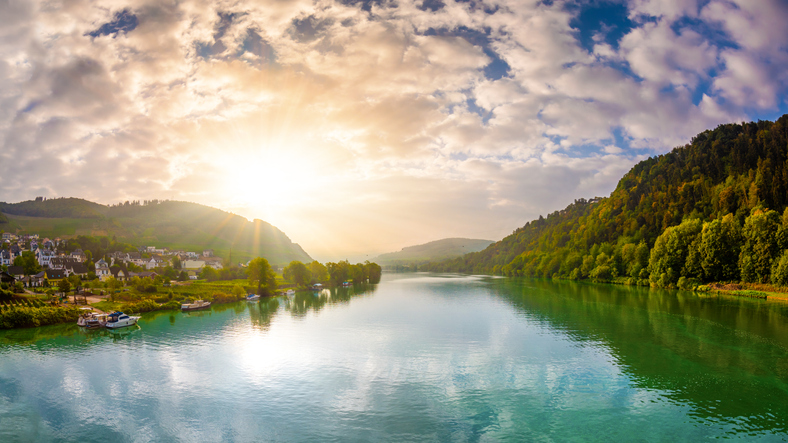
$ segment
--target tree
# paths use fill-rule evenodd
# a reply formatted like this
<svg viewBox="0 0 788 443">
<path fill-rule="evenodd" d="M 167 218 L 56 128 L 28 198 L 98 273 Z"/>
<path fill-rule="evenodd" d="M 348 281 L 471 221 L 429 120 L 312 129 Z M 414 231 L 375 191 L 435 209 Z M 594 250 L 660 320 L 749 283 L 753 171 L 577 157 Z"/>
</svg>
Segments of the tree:
<svg viewBox="0 0 788 443">
<path fill-rule="evenodd" d="M 337 286 L 347 280 L 349 276 L 350 270 L 350 264 L 346 259 L 337 263 L 330 262 L 326 264 L 326 268 L 328 272 L 329 280 L 331 286 Z"/>
<path fill-rule="evenodd" d="M 70 292 L 71 288 L 71 284 L 68 279 L 63 279 L 58 283 L 58 287 L 59 291 L 67 295 Z"/>
<path fill-rule="evenodd" d="M 216 269 L 210 266 L 204 266 L 200 273 L 200 278 L 211 282 L 215 281 L 219 279 L 219 275 Z"/>
<path fill-rule="evenodd" d="M 739 265 L 741 272 L 741 280 L 748 282 L 755 282 L 768 283 L 771 276 L 773 261 L 778 258 L 780 252 L 778 238 L 778 232 L 781 226 L 780 216 L 775 211 L 756 208 L 746 220 L 742 233 L 744 240 L 741 250 L 739 261 Z"/>
<path fill-rule="evenodd" d="M 116 277 L 109 277 L 105 282 L 106 287 L 113 292 L 120 289 L 123 285 L 123 283 L 115 278 Z"/>
<path fill-rule="evenodd" d="M 704 224 L 701 236 L 700 246 L 701 264 L 704 275 L 704 279 L 712 281 L 724 281 L 737 280 L 740 276 L 738 261 L 741 242 L 741 229 L 731 213 L 721 218 L 716 219 L 709 223 Z"/>
<path fill-rule="evenodd" d="M 73 274 L 67 278 L 67 279 L 72 287 L 76 289 L 77 287 L 81 286 L 82 281 L 81 280 L 80 276 L 76 275 L 77 274 Z"/>
<path fill-rule="evenodd" d="M 181 271 L 178 275 L 178 280 L 181 281 L 187 281 L 189 280 L 189 276 L 187 272 L 185 271 Z"/>
<path fill-rule="evenodd" d="M 782 252 L 783 253 L 778 260 L 775 260 L 772 270 L 771 279 L 772 283 L 776 285 L 783 286 L 788 286 L 788 250 Z"/>
<path fill-rule="evenodd" d="M 25 275 L 33 275 L 39 273 L 42 269 L 40 265 L 36 259 L 35 254 L 31 251 L 23 251 L 21 256 L 16 257 L 13 262 L 14 266 L 19 266 L 23 267 Z"/>
<path fill-rule="evenodd" d="M 317 261 L 314 261 L 309 264 L 309 269 L 311 277 L 310 283 L 314 284 L 317 283 L 324 283 L 328 281 L 329 277 L 327 269 L 325 266 Z"/>
<path fill-rule="evenodd" d="M 698 277 L 689 272 L 686 266 L 691 246 L 701 232 L 702 225 L 700 220 L 686 220 L 677 226 L 669 227 L 657 238 L 650 255 L 649 264 L 650 280 L 652 285 L 656 286 L 669 287 L 675 285 L 679 277 Z"/>
<path fill-rule="evenodd" d="M 276 275 L 267 260 L 262 257 L 258 257 L 250 261 L 248 268 L 249 276 L 248 276 L 250 284 L 257 285 L 257 294 L 264 295 L 271 295 L 276 288 Z"/>
<path fill-rule="evenodd" d="M 365 264 L 366 270 L 370 283 L 375 284 L 379 283 L 382 275 L 382 270 L 381 266 L 376 263 L 367 261 Z"/>
<path fill-rule="evenodd" d="M 284 268 L 283 275 L 284 279 L 296 284 L 297 287 L 304 287 L 309 285 L 312 277 L 310 272 L 306 265 L 299 261 L 292 261 L 289 265 Z"/>
<path fill-rule="evenodd" d="M 172 260 L 172 268 L 177 270 L 181 268 L 181 261 L 178 255 L 175 255 Z"/>
</svg>

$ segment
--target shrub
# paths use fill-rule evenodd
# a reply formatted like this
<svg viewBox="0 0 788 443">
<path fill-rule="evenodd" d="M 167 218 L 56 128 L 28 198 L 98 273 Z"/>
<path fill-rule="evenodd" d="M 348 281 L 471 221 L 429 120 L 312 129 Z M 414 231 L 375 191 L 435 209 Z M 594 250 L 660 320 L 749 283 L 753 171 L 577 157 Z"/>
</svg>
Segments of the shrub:
<svg viewBox="0 0 788 443">
<path fill-rule="evenodd" d="M 181 307 L 181 302 L 180 302 L 176 300 L 171 300 L 161 306 L 161 309 L 180 309 Z"/>
<path fill-rule="evenodd" d="M 80 314 L 80 310 L 74 307 L 48 307 L 34 308 L 28 307 L 16 306 L 14 307 L 8 307 L 0 312 L 0 328 L 8 329 L 22 327 L 33 327 L 60 323 L 69 322 L 75 322 L 78 318 Z"/>
<path fill-rule="evenodd" d="M 238 298 L 234 295 L 221 292 L 219 293 L 214 293 L 212 302 L 216 304 L 228 303 L 238 301 Z"/>
</svg>

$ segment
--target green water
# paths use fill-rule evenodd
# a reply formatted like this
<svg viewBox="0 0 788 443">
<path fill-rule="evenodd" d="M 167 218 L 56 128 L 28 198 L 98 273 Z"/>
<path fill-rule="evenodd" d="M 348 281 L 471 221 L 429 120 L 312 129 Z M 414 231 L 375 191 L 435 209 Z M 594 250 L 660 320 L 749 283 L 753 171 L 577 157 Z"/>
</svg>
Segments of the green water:
<svg viewBox="0 0 788 443">
<path fill-rule="evenodd" d="M 192 313 L 162 312 L 143 315 L 139 327 L 121 332 L 84 332 L 72 325 L 0 332 L 0 441 L 686 441 L 723 438 L 747 441 L 786 441 L 788 430 L 788 304 L 747 299 L 580 283 L 420 274 L 385 275 L 380 285 L 250 303 L 217 306 L 210 311 Z"/>
</svg>

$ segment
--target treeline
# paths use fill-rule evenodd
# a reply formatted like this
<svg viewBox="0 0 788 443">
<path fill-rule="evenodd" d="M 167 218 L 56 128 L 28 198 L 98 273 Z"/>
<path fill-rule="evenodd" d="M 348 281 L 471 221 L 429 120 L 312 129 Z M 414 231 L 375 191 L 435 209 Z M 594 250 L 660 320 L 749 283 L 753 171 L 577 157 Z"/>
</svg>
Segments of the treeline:
<svg viewBox="0 0 788 443">
<path fill-rule="evenodd" d="M 367 261 L 363 263 L 351 264 L 346 260 L 335 263 L 330 261 L 324 265 L 315 260 L 307 265 L 299 261 L 293 261 L 283 269 L 283 278 L 293 283 L 298 287 L 304 287 L 318 283 L 337 286 L 349 280 L 352 284 L 367 283 L 379 284 L 383 270 L 378 264 Z"/>
<path fill-rule="evenodd" d="M 50 198 L 48 199 L 39 199 L 15 203 L 0 202 L 0 212 L 8 214 L 40 217 L 57 218 L 100 218 L 105 215 L 106 207 L 99 204 L 76 198 Z"/>
<path fill-rule="evenodd" d="M 739 280 L 781 283 L 774 273 L 786 247 L 780 236 L 783 223 L 780 216 L 788 205 L 788 114 L 773 122 L 764 121 L 723 125 L 698 135 L 687 145 L 637 164 L 620 181 L 610 197 L 576 201 L 565 209 L 531 222 L 485 250 L 458 258 L 421 266 L 422 270 L 472 273 L 488 273 L 515 276 L 582 278 L 659 286 L 669 286 L 695 281 Z"/>
</svg>

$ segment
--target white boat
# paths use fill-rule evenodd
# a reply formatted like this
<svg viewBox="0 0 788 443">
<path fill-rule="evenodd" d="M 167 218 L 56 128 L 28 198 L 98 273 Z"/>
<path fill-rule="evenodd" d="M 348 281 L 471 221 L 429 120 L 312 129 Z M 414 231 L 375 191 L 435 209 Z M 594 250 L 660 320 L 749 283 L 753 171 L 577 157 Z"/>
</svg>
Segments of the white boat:
<svg viewBox="0 0 788 443">
<path fill-rule="evenodd" d="M 260 299 L 260 295 L 254 294 L 248 294 L 246 298 L 247 301 L 255 301 Z"/>
<path fill-rule="evenodd" d="M 295 290 L 291 289 L 289 289 L 286 291 L 286 295 L 289 296 L 295 295 Z"/>
<path fill-rule="evenodd" d="M 184 303 L 181 307 L 182 311 L 191 311 L 196 310 L 209 309 L 211 305 L 211 302 L 200 300 L 198 300 L 192 303 Z"/>
<path fill-rule="evenodd" d="M 77 322 L 77 325 L 89 329 L 95 329 L 100 328 L 105 326 L 107 321 L 107 314 L 97 314 L 90 312 L 86 312 L 81 315 Z"/>
<path fill-rule="evenodd" d="M 121 312 L 117 311 L 109 315 L 105 325 L 107 328 L 114 329 L 135 325 L 140 318 L 139 316 L 130 316 Z"/>
</svg>

